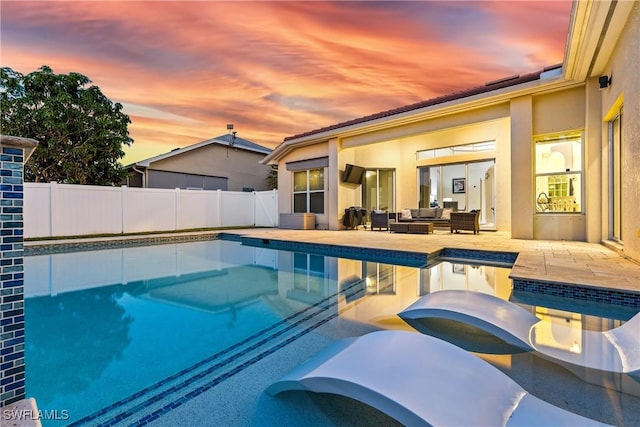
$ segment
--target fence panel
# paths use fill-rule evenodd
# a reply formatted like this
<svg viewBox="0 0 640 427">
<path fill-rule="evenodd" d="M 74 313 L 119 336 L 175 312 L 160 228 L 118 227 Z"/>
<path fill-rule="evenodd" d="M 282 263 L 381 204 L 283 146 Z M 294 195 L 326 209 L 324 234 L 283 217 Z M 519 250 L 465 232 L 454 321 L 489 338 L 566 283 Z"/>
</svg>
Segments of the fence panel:
<svg viewBox="0 0 640 427">
<path fill-rule="evenodd" d="M 51 232 L 53 236 L 87 235 L 96 234 L 109 234 L 121 232 L 122 226 L 120 189 L 115 187 L 107 187 L 63 184 L 51 184 L 51 210 L 52 214 L 51 225 Z"/>
<path fill-rule="evenodd" d="M 23 209 L 24 227 L 24 237 L 51 237 L 51 233 L 50 184 L 44 183 L 24 183 L 24 205 Z"/>
<path fill-rule="evenodd" d="M 220 196 L 218 191 L 210 191 L 180 190 L 178 201 L 178 229 L 188 229 L 212 227 L 220 226 L 221 222 L 219 214 Z"/>
<path fill-rule="evenodd" d="M 197 228 L 224 227 L 277 226 L 277 190 L 260 192 L 203 191 L 172 189 L 156 189 L 58 184 L 26 183 L 24 189 L 24 215 L 25 237 L 51 237 L 98 234 L 114 234 L 140 232 L 181 230 Z"/>
<path fill-rule="evenodd" d="M 221 213 L 222 225 L 227 227 L 234 226 L 239 226 L 243 227 L 248 226 L 252 226 L 255 224 L 254 217 L 255 213 L 254 202 L 254 193 L 250 192 L 234 192 L 226 191 L 221 193 Z"/>
<path fill-rule="evenodd" d="M 122 187 L 123 193 L 124 206 L 123 215 L 124 220 L 123 229 L 123 233 L 130 233 L 152 231 L 170 231 L 176 229 L 176 190 L 166 189 L 128 188 Z"/>
<path fill-rule="evenodd" d="M 277 224 L 278 218 L 278 194 L 276 190 L 271 191 L 257 192 L 255 194 L 255 226 L 273 227 L 279 225 Z"/>
</svg>

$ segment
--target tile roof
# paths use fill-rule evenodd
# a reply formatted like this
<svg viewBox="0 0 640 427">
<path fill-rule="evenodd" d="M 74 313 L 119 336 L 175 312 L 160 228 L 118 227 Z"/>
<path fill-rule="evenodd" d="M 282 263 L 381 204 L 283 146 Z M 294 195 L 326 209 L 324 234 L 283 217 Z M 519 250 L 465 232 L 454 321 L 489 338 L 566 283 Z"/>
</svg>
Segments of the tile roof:
<svg viewBox="0 0 640 427">
<path fill-rule="evenodd" d="M 461 91 L 448 94 L 412 104 L 350 120 L 336 124 L 313 130 L 284 138 L 284 142 L 345 127 L 399 114 L 431 106 L 488 92 L 509 87 L 528 82 L 534 81 L 540 79 L 541 74 L 561 67 L 561 64 L 557 64 L 532 73 L 521 75 L 517 75 L 489 82 L 482 86 L 475 87 Z"/>
</svg>

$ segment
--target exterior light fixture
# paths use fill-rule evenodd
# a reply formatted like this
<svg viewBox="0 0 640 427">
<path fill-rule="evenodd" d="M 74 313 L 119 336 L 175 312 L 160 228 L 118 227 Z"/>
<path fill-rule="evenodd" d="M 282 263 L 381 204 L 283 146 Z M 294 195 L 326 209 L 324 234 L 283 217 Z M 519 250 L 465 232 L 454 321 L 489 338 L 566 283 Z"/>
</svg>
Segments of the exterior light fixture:
<svg viewBox="0 0 640 427">
<path fill-rule="evenodd" d="M 606 88 L 611 85 L 611 81 L 612 81 L 611 77 L 607 76 L 608 75 L 603 75 L 598 78 L 599 85 L 600 89 L 602 89 Z"/>
</svg>

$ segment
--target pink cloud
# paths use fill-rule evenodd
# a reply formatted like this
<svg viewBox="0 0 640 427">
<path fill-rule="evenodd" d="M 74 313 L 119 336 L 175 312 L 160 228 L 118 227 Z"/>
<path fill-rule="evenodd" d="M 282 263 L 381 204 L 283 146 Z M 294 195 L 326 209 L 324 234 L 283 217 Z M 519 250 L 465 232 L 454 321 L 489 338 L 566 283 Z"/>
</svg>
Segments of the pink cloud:
<svg viewBox="0 0 640 427">
<path fill-rule="evenodd" d="M 87 75 L 111 100 L 159 112 L 155 115 L 132 115 L 131 133 L 135 140 L 135 151 L 155 154 L 222 134 L 227 122 L 241 126 L 243 137 L 272 148 L 286 136 L 475 86 L 507 75 L 532 71 L 562 61 L 570 10 L 570 1 L 515 2 L 178 2 L 166 1 L 144 2 L 2 2 L 2 65 L 27 73 L 46 63 L 59 73 L 73 71 Z"/>
</svg>

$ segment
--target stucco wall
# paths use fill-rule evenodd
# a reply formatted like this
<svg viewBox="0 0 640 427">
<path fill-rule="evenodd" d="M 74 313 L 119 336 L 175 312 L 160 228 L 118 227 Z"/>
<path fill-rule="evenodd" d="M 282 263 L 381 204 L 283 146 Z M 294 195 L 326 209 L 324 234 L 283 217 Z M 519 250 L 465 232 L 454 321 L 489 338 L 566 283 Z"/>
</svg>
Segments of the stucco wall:
<svg viewBox="0 0 640 427">
<path fill-rule="evenodd" d="M 532 118 L 532 96 L 525 96 L 511 100 L 511 107 L 511 213 L 512 223 L 511 234 L 513 238 L 533 239 L 533 164 L 532 133 L 533 129 Z"/>
<path fill-rule="evenodd" d="M 293 187 L 293 180 L 292 173 L 286 169 L 286 163 L 323 157 L 327 157 L 329 153 L 327 142 L 320 143 L 300 148 L 293 151 L 280 160 L 278 164 L 278 207 L 279 213 L 293 213 L 293 199 L 292 195 Z M 328 227 L 329 219 L 328 214 L 330 206 L 328 197 L 331 197 L 333 192 L 327 191 L 329 182 L 328 177 L 329 170 L 325 170 L 325 204 L 324 208 L 325 212 L 323 215 L 316 215 L 316 227 L 320 223 L 320 228 L 324 228 Z"/>
<path fill-rule="evenodd" d="M 624 111 L 622 139 L 623 143 L 622 152 L 622 190 L 623 196 L 622 219 L 622 237 L 624 245 L 624 254 L 640 262 L 640 216 L 637 211 L 640 204 L 640 149 L 640 80 L 637 75 L 640 68 L 640 2 L 635 2 L 634 6 L 604 73 L 612 77 L 611 87 L 602 90 L 602 108 L 603 122 L 607 121 L 609 115 L 617 110 L 616 101 L 623 100 Z M 608 238 L 609 231 L 607 221 L 608 216 L 605 216 L 603 227 L 603 239 Z M 606 147 L 606 129 L 603 129 L 603 148 Z M 603 170 L 607 171 L 607 165 L 603 164 Z M 607 177 L 605 172 L 602 177 Z M 607 191 L 605 186 L 602 191 Z"/>
<path fill-rule="evenodd" d="M 532 129 L 533 135 L 557 134 L 574 130 L 584 131 L 585 127 L 586 96 L 584 85 L 560 91 L 535 95 L 532 99 Z M 572 240 L 582 241 L 586 240 L 586 225 L 585 214 L 580 213 L 574 214 L 536 214 L 533 210 L 530 215 L 533 219 L 533 239 Z M 584 156 L 592 156 L 594 161 L 599 161 L 600 153 L 583 150 Z M 535 175 L 535 165 L 531 158 L 531 174 L 533 180 Z M 530 152 L 533 157 L 535 142 L 535 138 L 532 138 Z M 585 210 L 587 215 L 599 215 L 599 209 L 592 212 Z M 589 162 L 592 158 L 586 158 L 583 162 L 583 169 Z M 528 195 L 532 201 L 534 194 Z M 533 202 L 528 203 L 533 208 Z M 597 181 L 594 185 L 600 185 Z"/>
<path fill-rule="evenodd" d="M 510 147 L 509 120 L 505 118 L 484 122 L 468 124 L 419 135 L 414 135 L 368 146 L 345 150 L 354 152 L 353 161 L 358 165 L 369 168 L 392 168 L 396 170 L 396 210 L 406 208 L 416 208 L 418 204 L 418 187 L 417 168 L 423 166 L 431 166 L 447 164 L 457 164 L 482 160 L 496 159 L 496 179 L 499 184 L 496 189 L 496 225 L 499 230 L 509 230 L 511 221 L 510 210 Z M 480 142 L 496 140 L 496 150 L 492 152 L 459 155 L 427 160 L 416 160 L 416 152 L 421 150 Z M 461 203 L 459 207 L 464 207 L 465 203 Z"/>
<path fill-rule="evenodd" d="M 570 130 L 583 129 L 585 125 L 585 94 L 584 87 L 577 87 L 571 89 L 533 96 L 533 131 L 534 135 L 562 132 Z"/>
<path fill-rule="evenodd" d="M 239 149 L 230 148 L 216 144 L 206 146 L 151 163 L 150 169 L 197 174 L 211 176 L 228 177 L 228 191 L 242 191 L 244 187 L 253 188 L 257 191 L 269 190 L 266 178 L 270 170 L 270 166 L 257 163 L 266 155 Z"/>
</svg>

